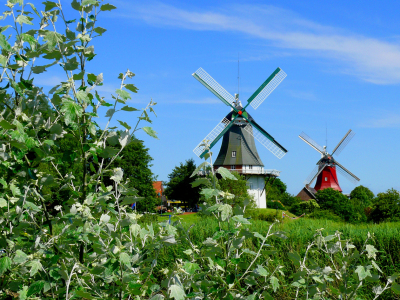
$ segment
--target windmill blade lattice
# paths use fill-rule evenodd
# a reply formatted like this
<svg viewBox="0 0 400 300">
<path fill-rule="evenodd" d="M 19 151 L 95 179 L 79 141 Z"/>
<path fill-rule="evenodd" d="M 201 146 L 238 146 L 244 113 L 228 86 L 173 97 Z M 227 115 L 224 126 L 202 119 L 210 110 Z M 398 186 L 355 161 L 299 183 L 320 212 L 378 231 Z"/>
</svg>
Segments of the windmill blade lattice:
<svg viewBox="0 0 400 300">
<path fill-rule="evenodd" d="M 213 142 L 224 129 L 229 125 L 230 121 L 226 118 L 224 117 L 221 121 L 205 138 L 201 143 L 199 143 L 193 151 L 199 158 L 204 151 L 205 151 L 205 147 L 204 143 L 206 142 L 209 143 Z"/>
<path fill-rule="evenodd" d="M 278 68 L 277 69 L 259 88 L 249 99 L 250 105 L 256 110 L 259 106 L 272 92 L 283 80 L 287 75 L 282 69 Z"/>
<path fill-rule="evenodd" d="M 233 103 L 236 99 L 228 92 L 217 82 L 203 69 L 199 68 L 196 72 L 192 74 L 196 79 L 215 95 L 226 104 L 231 106 L 232 107 L 233 107 Z"/>
<path fill-rule="evenodd" d="M 335 148 L 332 153 L 332 155 L 334 154 L 339 155 L 341 152 L 347 145 L 354 136 L 356 134 L 350 129 L 347 133 L 338 144 Z"/>
<path fill-rule="evenodd" d="M 339 163 L 335 160 L 336 167 L 336 171 L 337 169 L 341 175 L 342 175 L 355 184 L 360 180 L 357 176 L 352 173 Z"/>
<path fill-rule="evenodd" d="M 257 140 L 266 148 L 277 157 L 280 159 L 287 153 L 283 151 L 283 150 L 272 141 L 263 135 L 260 131 L 256 130 L 254 133 L 253 128 L 250 124 L 247 124 L 244 128 L 245 130 Z"/>
<path fill-rule="evenodd" d="M 322 154 L 324 153 L 324 149 L 316 142 L 312 139 L 306 134 L 303 131 L 299 136 L 302 140 L 308 144 L 313 148 Z"/>
<path fill-rule="evenodd" d="M 311 183 L 311 179 L 315 178 L 314 177 L 318 172 L 318 170 L 319 166 L 317 165 L 309 175 L 304 182 L 304 184 L 309 184 Z"/>
</svg>

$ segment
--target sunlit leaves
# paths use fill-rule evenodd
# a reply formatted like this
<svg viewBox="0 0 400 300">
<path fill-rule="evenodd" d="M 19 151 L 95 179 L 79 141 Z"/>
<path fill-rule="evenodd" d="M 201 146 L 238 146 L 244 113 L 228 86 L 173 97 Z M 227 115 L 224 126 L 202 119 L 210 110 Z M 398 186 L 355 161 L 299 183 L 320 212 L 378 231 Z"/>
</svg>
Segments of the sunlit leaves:
<svg viewBox="0 0 400 300">
<path fill-rule="evenodd" d="M 45 40 L 49 50 L 53 50 L 59 42 L 62 42 L 62 35 L 56 32 L 52 31 L 46 30 L 43 38 Z"/>
<path fill-rule="evenodd" d="M 157 131 L 156 133 L 151 127 L 143 127 L 142 129 L 150 136 L 154 138 L 158 139 L 157 135 Z"/>
<path fill-rule="evenodd" d="M 25 24 L 32 25 L 34 24 L 30 21 L 34 19 L 33 18 L 23 15 L 19 15 L 16 19 L 16 22 L 20 24 L 20 25 Z"/>
<path fill-rule="evenodd" d="M 137 89 L 138 90 L 136 86 L 133 84 L 125 84 L 125 85 L 124 87 L 130 91 L 136 93 L 137 93 Z"/>
<path fill-rule="evenodd" d="M 0 258 L 0 276 L 8 270 L 11 266 L 12 261 L 11 260 L 8 256 L 3 256 L 5 257 Z"/>
<path fill-rule="evenodd" d="M 123 177 L 123 170 L 120 168 L 115 168 L 113 171 L 113 176 L 112 174 L 111 179 L 118 183 L 121 182 L 121 181 Z"/>
<path fill-rule="evenodd" d="M 42 3 L 45 4 L 45 11 L 48 11 L 56 7 L 57 7 L 57 3 L 56 3 L 52 1 L 46 1 Z"/>
<path fill-rule="evenodd" d="M 132 98 L 131 97 L 130 94 L 126 91 L 125 90 L 117 89 L 116 92 L 123 100 L 127 100 Z"/>
<path fill-rule="evenodd" d="M 0 34 L 0 47 L 9 52 L 13 51 L 12 50 L 11 46 L 6 39 L 6 37 L 2 34 Z"/>
<path fill-rule="evenodd" d="M 63 99 L 62 104 L 61 112 L 64 113 L 66 126 L 67 125 L 73 124 L 76 120 L 77 118 L 81 117 L 83 112 L 82 107 L 78 105 L 78 104 L 71 100 Z"/>
<path fill-rule="evenodd" d="M 168 290 L 171 298 L 174 298 L 174 300 L 181 300 L 185 299 L 185 293 L 181 286 L 174 284 L 175 285 L 171 285 Z"/>
<path fill-rule="evenodd" d="M 131 111 L 129 112 L 134 111 L 138 111 L 138 109 L 128 106 L 125 106 L 120 109 L 123 111 Z"/>
<path fill-rule="evenodd" d="M 99 33 L 97 34 L 101 35 L 105 32 L 107 31 L 107 30 L 101 27 L 96 27 L 95 29 L 94 27 L 94 32 Z"/>
<path fill-rule="evenodd" d="M 368 267 L 361 266 L 357 266 L 356 270 L 353 272 L 357 273 L 360 281 L 364 280 L 366 277 L 371 276 L 370 268 Z"/>
<path fill-rule="evenodd" d="M 115 9 L 117 8 L 113 5 L 109 4 L 103 4 L 105 5 L 101 5 L 100 10 L 103 11 L 110 11 L 114 9 Z"/>
</svg>

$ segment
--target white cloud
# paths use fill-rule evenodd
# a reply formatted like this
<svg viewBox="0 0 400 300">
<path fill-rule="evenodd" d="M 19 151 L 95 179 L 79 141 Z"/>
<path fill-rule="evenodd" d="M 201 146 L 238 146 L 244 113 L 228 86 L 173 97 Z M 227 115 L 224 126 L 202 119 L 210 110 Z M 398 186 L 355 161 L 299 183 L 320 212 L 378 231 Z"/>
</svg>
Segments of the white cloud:
<svg viewBox="0 0 400 300">
<path fill-rule="evenodd" d="M 386 115 L 379 118 L 371 119 L 367 121 L 360 124 L 360 127 L 369 128 L 396 128 L 400 127 L 400 116 L 399 114 L 387 113 Z"/>
<path fill-rule="evenodd" d="M 194 30 L 227 31 L 241 33 L 259 39 L 267 41 L 277 48 L 293 51 L 301 52 L 301 54 L 318 55 L 325 58 L 334 59 L 346 64 L 343 68 L 343 72 L 357 77 L 363 80 L 377 84 L 395 84 L 400 83 L 400 44 L 396 42 L 390 42 L 349 32 L 342 29 L 322 25 L 305 19 L 290 11 L 267 5 L 263 6 L 239 5 L 207 11 L 198 11 L 179 8 L 157 2 L 144 5 L 122 2 L 123 12 L 119 15 L 128 18 L 137 18 L 155 26 L 169 26 Z"/>
</svg>

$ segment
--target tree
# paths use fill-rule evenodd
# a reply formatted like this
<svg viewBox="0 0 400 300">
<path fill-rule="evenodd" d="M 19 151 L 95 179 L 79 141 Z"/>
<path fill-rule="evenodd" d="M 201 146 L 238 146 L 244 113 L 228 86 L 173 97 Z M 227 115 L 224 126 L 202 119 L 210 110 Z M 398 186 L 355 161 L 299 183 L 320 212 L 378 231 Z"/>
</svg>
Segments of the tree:
<svg viewBox="0 0 400 300">
<path fill-rule="evenodd" d="M 350 198 L 354 203 L 356 205 L 360 205 L 365 208 L 372 204 L 372 202 L 375 196 L 373 192 L 369 189 L 368 188 L 361 185 L 353 189 L 351 193 L 350 194 Z"/>
<path fill-rule="evenodd" d="M 172 172 L 168 175 L 169 181 L 165 183 L 166 189 L 165 187 L 164 194 L 171 200 L 179 200 L 184 202 L 190 207 L 194 207 L 198 202 L 200 198 L 200 188 L 196 187 L 192 188 L 192 183 L 196 180 L 196 176 L 191 177 L 192 173 L 196 170 L 196 166 L 193 159 L 189 159 L 174 168 Z"/>
<path fill-rule="evenodd" d="M 344 220 L 350 222 L 359 222 L 365 220 L 365 214 L 360 214 L 360 212 L 357 212 L 349 199 L 344 195 L 340 192 L 331 188 L 327 188 L 322 190 L 317 191 L 316 196 L 317 201 L 321 209 L 329 210 L 341 217 Z"/>
<path fill-rule="evenodd" d="M 232 175 L 237 179 L 235 180 L 227 178 L 222 178 L 218 180 L 219 188 L 223 191 L 235 195 L 234 199 L 225 199 L 225 202 L 234 206 L 237 205 L 243 206 L 245 200 L 250 200 L 250 208 L 256 205 L 255 204 L 253 197 L 249 194 L 248 190 L 247 181 L 243 176 L 236 172 L 232 172 Z"/>
<path fill-rule="evenodd" d="M 279 178 L 272 178 L 269 177 L 265 178 L 265 189 L 267 202 L 269 200 L 281 200 L 281 199 L 287 188 L 286 184 L 282 182 L 283 181 Z"/>
<path fill-rule="evenodd" d="M 400 221 L 400 192 L 392 188 L 386 191 L 386 193 L 378 193 L 373 205 L 372 206 L 372 210 L 369 216 L 371 220 L 377 223 L 385 221 L 390 221 L 394 222 L 396 221 Z"/>
<path fill-rule="evenodd" d="M 129 179 L 129 186 L 137 190 L 139 196 L 144 198 L 143 200 L 139 200 L 137 204 L 137 210 L 141 212 L 146 211 L 153 212 L 155 207 L 158 203 L 158 200 L 153 184 L 155 177 L 150 168 L 153 158 L 148 154 L 149 149 L 144 146 L 144 142 L 135 138 L 133 138 L 132 142 L 123 149 L 120 157 L 115 160 L 112 164 L 113 168 L 121 168 L 124 172 L 124 178 L 125 180 Z"/>
</svg>

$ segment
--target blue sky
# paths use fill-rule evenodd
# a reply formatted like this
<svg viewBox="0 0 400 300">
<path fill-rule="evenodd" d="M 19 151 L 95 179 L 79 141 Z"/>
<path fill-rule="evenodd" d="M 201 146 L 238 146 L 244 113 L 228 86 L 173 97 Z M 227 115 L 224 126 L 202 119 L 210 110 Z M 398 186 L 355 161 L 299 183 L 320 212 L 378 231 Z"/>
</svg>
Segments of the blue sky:
<svg viewBox="0 0 400 300">
<path fill-rule="evenodd" d="M 105 84 L 100 90 L 107 98 L 119 85 L 117 75 L 128 68 L 137 75 L 132 81 L 139 89 L 139 93 L 133 96 L 131 105 L 142 109 L 151 98 L 158 103 L 155 109 L 158 116 L 152 124 L 160 139 L 155 141 L 141 132 L 136 135 L 144 141 L 154 159 L 152 170 L 159 180 L 166 180 L 173 167 L 193 157 L 198 165 L 201 161 L 191 151 L 217 124 L 229 112 L 228 108 L 190 75 L 201 66 L 231 94 L 237 93 L 238 54 L 240 58 L 240 99 L 245 101 L 276 68 L 280 67 L 287 73 L 287 77 L 256 111 L 249 107 L 249 112 L 258 123 L 289 151 L 280 161 L 258 143 L 258 150 L 266 168 L 281 170 L 281 179 L 287 184 L 289 193 L 297 194 L 320 157 L 318 153 L 297 137 L 303 131 L 321 145 L 326 145 L 326 130 L 328 150 L 332 150 L 348 130 L 352 129 L 357 134 L 336 159 L 361 179 L 360 184 L 369 187 L 375 194 L 393 187 L 400 190 L 399 174 L 400 164 L 397 154 L 400 144 L 400 103 L 398 99 L 400 80 L 400 21 L 398 17 L 400 2 L 390 1 L 282 1 L 277 2 L 257 1 L 114 1 L 118 9 L 100 16 L 99 25 L 108 30 L 103 37 L 93 41 L 97 55 L 89 66 L 89 72 L 104 73 Z M 44 85 L 55 85 L 63 76 L 58 69 L 54 68 L 36 78 Z M 356 186 L 339 175 L 340 184 L 344 192 L 349 192 Z M 131 123 L 135 122 L 133 113 L 120 113 L 116 119 Z M 62 1 L 67 13 L 74 17 L 68 1 Z M 220 143 L 212 150 L 217 156 Z M 106 123 L 101 118 L 99 124 Z"/>
</svg>

